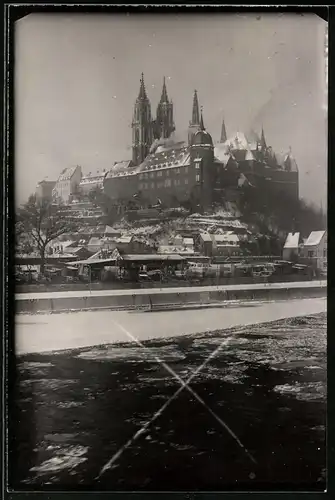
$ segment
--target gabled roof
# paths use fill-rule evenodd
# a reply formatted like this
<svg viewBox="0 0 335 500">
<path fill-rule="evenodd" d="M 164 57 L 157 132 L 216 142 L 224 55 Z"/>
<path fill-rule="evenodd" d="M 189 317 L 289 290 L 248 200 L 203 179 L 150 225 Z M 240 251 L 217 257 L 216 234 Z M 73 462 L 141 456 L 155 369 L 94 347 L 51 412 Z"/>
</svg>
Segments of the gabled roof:
<svg viewBox="0 0 335 500">
<path fill-rule="evenodd" d="M 326 233 L 325 229 L 324 231 L 312 231 L 307 239 L 306 243 L 305 241 L 305 246 L 315 246 L 319 244 Z"/>
<path fill-rule="evenodd" d="M 109 178 L 114 177 L 121 174 L 127 174 L 136 173 L 138 168 L 134 167 L 132 160 L 126 160 L 124 161 L 116 162 L 109 170 L 105 177 L 105 178 Z"/>
<path fill-rule="evenodd" d="M 212 242 L 212 239 L 210 234 L 208 233 L 200 233 L 200 238 L 205 242 Z"/>
<path fill-rule="evenodd" d="M 294 233 L 288 233 L 285 244 L 284 243 L 284 248 L 298 248 L 299 246 L 300 233 L 298 232 Z"/>
<path fill-rule="evenodd" d="M 143 172 L 154 169 L 166 168 L 171 167 L 179 167 L 187 165 L 190 163 L 190 156 L 188 148 L 184 147 L 183 148 L 167 150 L 154 153 L 150 154 L 144 161 L 140 166 L 139 171 Z"/>
<path fill-rule="evenodd" d="M 58 179 L 58 181 L 61 181 L 70 180 L 76 171 L 77 169 L 81 169 L 81 167 L 77 166 L 73 166 L 75 167 L 70 167 L 63 170 Z"/>
<path fill-rule="evenodd" d="M 98 237 L 91 237 L 88 243 L 88 246 L 97 245 L 101 245 L 102 243 L 100 238 Z"/>
<path fill-rule="evenodd" d="M 104 234 L 111 235 L 116 234 L 120 234 L 120 230 L 115 229 L 112 227 L 108 225 L 106 225 L 104 229 Z"/>
</svg>

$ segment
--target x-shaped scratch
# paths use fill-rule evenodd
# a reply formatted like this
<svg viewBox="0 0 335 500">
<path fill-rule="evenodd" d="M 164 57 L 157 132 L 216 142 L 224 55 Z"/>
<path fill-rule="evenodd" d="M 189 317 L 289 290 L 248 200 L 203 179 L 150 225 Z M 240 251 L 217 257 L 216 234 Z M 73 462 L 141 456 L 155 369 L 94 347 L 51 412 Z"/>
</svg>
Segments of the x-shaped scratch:
<svg viewBox="0 0 335 500">
<path fill-rule="evenodd" d="M 97 477 L 100 478 L 116 461 L 128 447 L 144 433 L 148 428 L 178 396 L 184 389 L 191 393 L 193 397 L 203 405 L 207 410 L 234 439 L 237 443 L 245 452 L 253 463 L 257 463 L 254 458 L 237 436 L 230 428 L 205 402 L 189 385 L 189 384 L 193 379 L 218 353 L 225 343 L 223 341 L 208 357 L 193 373 L 189 378 L 185 381 L 167 364 L 157 356 L 153 356 L 156 361 L 163 366 L 165 370 L 169 372 L 181 385 L 181 386 L 164 404 L 152 417 L 152 418 L 143 425 L 113 456 L 104 466 Z M 125 328 L 113 319 L 113 323 L 121 330 L 132 340 L 144 349 L 148 349 L 142 342 L 135 337 Z"/>
</svg>

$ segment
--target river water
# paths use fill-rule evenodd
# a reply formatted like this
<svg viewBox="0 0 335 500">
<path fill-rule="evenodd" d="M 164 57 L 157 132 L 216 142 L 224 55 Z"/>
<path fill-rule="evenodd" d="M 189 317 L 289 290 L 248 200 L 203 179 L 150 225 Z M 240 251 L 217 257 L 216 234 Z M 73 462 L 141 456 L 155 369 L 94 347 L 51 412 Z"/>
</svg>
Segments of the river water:
<svg viewBox="0 0 335 500">
<path fill-rule="evenodd" d="M 15 396 L 17 424 L 10 470 L 11 486 L 20 489 L 164 490 L 305 490 L 324 490 L 326 463 L 325 441 L 326 401 L 326 312 L 257 325 L 237 326 L 195 334 L 191 332 L 178 337 L 148 339 L 139 345 L 134 342 L 85 346 L 46 353 L 23 352 L 18 357 L 18 373 Z M 150 315 L 153 327 L 159 325 L 160 312 Z M 193 374 L 194 378 L 188 384 L 195 394 L 180 385 Z M 193 311 L 186 311 L 180 314 L 192 315 Z"/>
</svg>

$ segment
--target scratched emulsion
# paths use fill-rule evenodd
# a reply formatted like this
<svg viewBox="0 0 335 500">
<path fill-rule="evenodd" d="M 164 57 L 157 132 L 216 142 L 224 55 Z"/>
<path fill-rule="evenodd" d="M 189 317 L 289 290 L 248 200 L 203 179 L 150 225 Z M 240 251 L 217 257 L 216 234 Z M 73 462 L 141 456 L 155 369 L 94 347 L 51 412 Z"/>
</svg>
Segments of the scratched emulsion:
<svg viewBox="0 0 335 500">
<path fill-rule="evenodd" d="M 16 440 L 20 444 L 13 457 L 13 487 L 21 489 L 64 489 L 93 488 L 97 490 L 160 490 L 293 489 L 306 490 L 325 489 L 326 351 L 326 314 L 321 314 L 276 322 L 166 340 L 146 341 L 142 347 L 131 344 L 95 347 L 44 355 L 31 353 L 18 359 L 18 422 Z M 168 364 L 184 381 L 221 345 L 219 352 L 190 383 L 191 387 L 232 430 L 257 461 L 255 465 L 233 438 L 190 393 L 184 390 L 142 434 L 127 447 L 102 475 L 102 470 L 110 460 L 181 386 L 157 361 L 157 357 Z"/>
</svg>

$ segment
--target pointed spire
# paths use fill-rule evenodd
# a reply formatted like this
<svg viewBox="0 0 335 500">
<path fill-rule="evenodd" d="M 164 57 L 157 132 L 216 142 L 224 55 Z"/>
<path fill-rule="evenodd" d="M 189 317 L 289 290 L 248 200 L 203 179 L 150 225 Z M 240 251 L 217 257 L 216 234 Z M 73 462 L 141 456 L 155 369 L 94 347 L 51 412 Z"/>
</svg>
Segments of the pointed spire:
<svg viewBox="0 0 335 500">
<path fill-rule="evenodd" d="M 192 124 L 197 125 L 199 124 L 199 107 L 197 94 L 197 90 L 195 90 L 194 93 L 193 101 L 192 116 Z"/>
<path fill-rule="evenodd" d="M 163 103 L 168 103 L 168 97 L 166 85 L 165 76 L 164 77 L 163 81 L 163 85 L 162 92 L 160 102 Z"/>
<path fill-rule="evenodd" d="M 221 131 L 221 135 L 220 142 L 223 143 L 227 141 L 227 136 L 225 124 L 224 118 L 223 118 Z"/>
<path fill-rule="evenodd" d="M 267 148 L 265 137 L 263 126 L 262 125 L 261 140 L 261 147 L 263 150 Z"/>
<path fill-rule="evenodd" d="M 204 131 L 205 130 L 203 118 L 203 109 L 201 106 L 201 110 L 200 125 L 200 130 Z"/>
<path fill-rule="evenodd" d="M 138 99 L 147 99 L 147 96 L 144 81 L 144 75 L 142 71 L 140 82 L 140 89 Z"/>
</svg>

